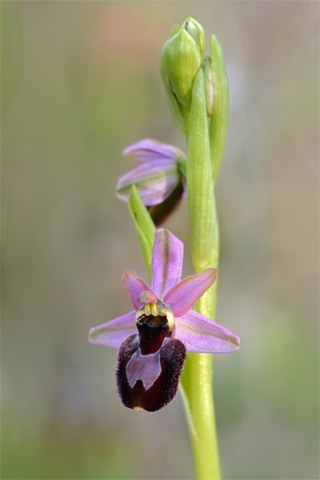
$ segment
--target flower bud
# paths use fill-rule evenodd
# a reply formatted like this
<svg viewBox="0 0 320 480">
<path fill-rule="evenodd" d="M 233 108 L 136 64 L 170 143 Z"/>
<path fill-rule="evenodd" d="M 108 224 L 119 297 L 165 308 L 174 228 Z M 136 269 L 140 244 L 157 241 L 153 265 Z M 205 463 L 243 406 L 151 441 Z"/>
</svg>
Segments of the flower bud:
<svg viewBox="0 0 320 480">
<path fill-rule="evenodd" d="M 200 51 L 201 57 L 201 63 L 202 63 L 204 59 L 205 45 L 205 37 L 204 30 L 200 23 L 198 22 L 194 19 L 190 17 L 188 17 L 183 24 L 181 28 L 185 29 L 191 36 L 194 40 L 198 46 Z"/>
<path fill-rule="evenodd" d="M 176 95 L 178 102 L 184 106 L 189 107 L 191 102 L 191 94 L 193 81 L 202 63 L 200 48 L 192 36 L 183 27 L 179 32 L 166 42 L 163 48 L 161 56 L 161 65 L 165 82 L 166 88 Z"/>
</svg>

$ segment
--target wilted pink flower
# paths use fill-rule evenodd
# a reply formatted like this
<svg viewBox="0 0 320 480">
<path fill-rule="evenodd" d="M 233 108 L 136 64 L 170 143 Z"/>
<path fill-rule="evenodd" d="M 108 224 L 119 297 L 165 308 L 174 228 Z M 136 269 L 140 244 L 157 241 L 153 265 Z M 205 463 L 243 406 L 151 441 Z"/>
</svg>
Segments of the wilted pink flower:
<svg viewBox="0 0 320 480">
<path fill-rule="evenodd" d="M 149 139 L 146 139 L 126 148 L 123 153 L 131 162 L 141 164 L 120 178 L 117 185 L 116 194 L 119 199 L 128 202 L 132 185 L 136 186 L 144 204 L 147 206 L 156 225 L 160 225 L 175 209 L 179 204 L 185 189 L 185 179 L 182 172 L 185 161 L 185 157 L 182 151 L 176 147 Z"/>
</svg>

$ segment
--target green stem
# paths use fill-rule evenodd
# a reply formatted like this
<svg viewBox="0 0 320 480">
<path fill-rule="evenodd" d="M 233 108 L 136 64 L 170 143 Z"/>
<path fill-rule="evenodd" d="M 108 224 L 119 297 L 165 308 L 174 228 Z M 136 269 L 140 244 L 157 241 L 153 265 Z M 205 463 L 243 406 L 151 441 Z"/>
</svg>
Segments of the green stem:
<svg viewBox="0 0 320 480">
<path fill-rule="evenodd" d="M 182 380 L 183 391 L 181 392 L 193 448 L 196 476 L 198 480 L 216 480 L 221 479 L 214 406 L 213 385 L 213 360 L 211 354 L 205 354 L 189 353 L 183 375 Z M 217 280 L 209 291 L 199 300 L 195 308 L 198 312 L 214 320 L 215 316 L 217 293 Z M 217 269 L 219 261 L 219 241 L 217 216 L 215 215 L 215 222 L 216 233 L 214 245 L 214 261 L 213 266 Z"/>
<path fill-rule="evenodd" d="M 189 406 L 194 429 L 190 431 L 193 449 L 196 475 L 197 479 L 205 480 L 220 479 L 220 469 L 214 410 L 213 390 L 212 379 L 212 358 L 211 354 L 201 354 L 189 353 L 185 369 L 190 381 L 193 386 L 190 391 L 185 393 L 189 400 Z"/>
</svg>

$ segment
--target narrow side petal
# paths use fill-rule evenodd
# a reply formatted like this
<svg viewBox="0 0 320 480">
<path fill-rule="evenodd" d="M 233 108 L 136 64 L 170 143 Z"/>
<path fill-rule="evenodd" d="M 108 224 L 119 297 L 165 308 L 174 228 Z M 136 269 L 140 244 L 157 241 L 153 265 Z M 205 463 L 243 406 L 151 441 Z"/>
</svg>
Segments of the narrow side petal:
<svg viewBox="0 0 320 480">
<path fill-rule="evenodd" d="M 162 300 L 166 292 L 167 292 L 181 280 L 183 260 L 183 243 L 168 230 L 166 229 L 158 229 L 155 234 L 155 239 L 152 258 L 152 280 L 151 289 L 155 294 L 159 298 Z"/>
<path fill-rule="evenodd" d="M 150 287 L 144 282 L 144 280 L 137 276 L 133 270 L 128 270 L 123 273 L 122 279 L 122 283 L 125 289 L 134 308 L 137 310 L 141 307 L 142 302 L 138 302 L 138 298 L 142 292 L 146 291 L 150 291 Z"/>
<path fill-rule="evenodd" d="M 230 353 L 236 351 L 240 345 L 240 338 L 220 325 L 197 312 L 191 310 L 190 312 L 182 317 L 176 318 L 176 333 L 175 337 L 184 343 L 187 351 L 201 353 Z"/>
<path fill-rule="evenodd" d="M 217 270 L 213 268 L 209 268 L 198 274 L 187 277 L 172 288 L 164 297 L 164 302 L 176 317 L 180 317 L 187 313 L 205 292 L 209 289 L 216 279 L 216 274 Z"/>
<path fill-rule="evenodd" d="M 118 181 L 116 189 L 116 194 L 119 199 L 127 202 L 129 198 L 131 190 L 131 186 L 135 184 L 142 199 L 144 204 L 147 206 L 152 206 L 162 202 L 170 195 L 180 181 L 180 175 L 179 175 L 176 163 L 166 159 L 165 160 L 161 159 L 153 162 L 145 162 L 121 177 Z"/>
<path fill-rule="evenodd" d="M 123 155 L 127 157 L 131 161 L 135 163 L 142 163 L 148 161 L 153 161 L 157 159 L 165 158 L 170 159 L 174 159 L 178 157 L 185 157 L 184 153 L 177 147 L 167 144 L 162 143 L 158 141 L 151 139 L 145 139 L 132 145 L 123 150 Z"/>
<path fill-rule="evenodd" d="M 91 343 L 113 347 L 115 348 L 119 348 L 120 344 L 129 336 L 137 333 L 137 329 L 135 325 L 135 311 L 132 311 L 124 315 L 116 318 L 99 326 L 90 329 L 89 334 L 89 340 Z"/>
</svg>

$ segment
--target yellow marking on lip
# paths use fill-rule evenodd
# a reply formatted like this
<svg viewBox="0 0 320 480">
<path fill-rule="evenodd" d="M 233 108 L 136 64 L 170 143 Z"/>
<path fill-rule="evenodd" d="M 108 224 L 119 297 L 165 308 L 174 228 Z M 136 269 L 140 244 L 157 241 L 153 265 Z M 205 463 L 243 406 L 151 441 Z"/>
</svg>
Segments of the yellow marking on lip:
<svg viewBox="0 0 320 480">
<path fill-rule="evenodd" d="M 134 406 L 133 409 L 136 411 L 143 411 L 144 409 L 142 407 L 138 406 Z"/>
</svg>

